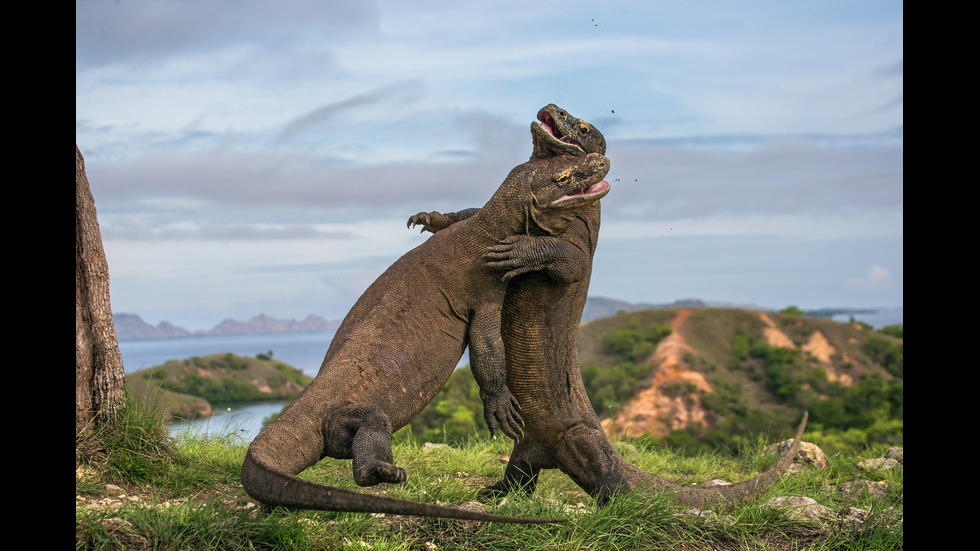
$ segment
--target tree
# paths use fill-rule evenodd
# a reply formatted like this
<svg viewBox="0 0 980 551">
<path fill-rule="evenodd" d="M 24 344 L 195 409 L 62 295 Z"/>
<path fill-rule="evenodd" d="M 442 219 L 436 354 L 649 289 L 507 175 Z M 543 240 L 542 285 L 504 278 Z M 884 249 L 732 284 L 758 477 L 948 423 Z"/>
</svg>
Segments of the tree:
<svg viewBox="0 0 980 551">
<path fill-rule="evenodd" d="M 110 300 L 108 266 L 105 256 L 93 197 L 86 174 L 83 157 L 76 144 L 76 436 L 94 426 L 111 422 L 124 398 L 124 370 L 113 321 Z"/>
</svg>

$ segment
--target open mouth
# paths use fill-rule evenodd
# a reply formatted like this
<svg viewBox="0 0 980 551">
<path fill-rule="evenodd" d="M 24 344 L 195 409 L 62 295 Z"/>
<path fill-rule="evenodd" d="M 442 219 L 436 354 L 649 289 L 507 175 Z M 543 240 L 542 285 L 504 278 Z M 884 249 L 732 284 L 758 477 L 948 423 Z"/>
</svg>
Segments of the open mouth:
<svg viewBox="0 0 980 551">
<path fill-rule="evenodd" d="M 607 181 L 603 180 L 594 184 L 577 188 L 552 203 L 552 207 L 559 207 L 584 201 L 589 201 L 596 200 L 606 195 L 609 191 L 611 186 Z"/>
<path fill-rule="evenodd" d="M 546 111 L 541 111 L 538 115 L 538 121 L 540 125 L 547 133 L 560 142 L 571 145 L 581 150 L 583 148 L 575 140 L 563 133 L 555 121 L 551 114 Z"/>
</svg>

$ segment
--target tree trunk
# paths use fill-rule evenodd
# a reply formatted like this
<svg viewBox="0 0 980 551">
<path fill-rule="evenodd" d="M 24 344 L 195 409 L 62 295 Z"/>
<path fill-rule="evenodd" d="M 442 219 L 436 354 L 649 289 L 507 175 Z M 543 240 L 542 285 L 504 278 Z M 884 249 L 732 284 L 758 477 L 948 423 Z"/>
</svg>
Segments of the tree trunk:
<svg viewBox="0 0 980 551">
<path fill-rule="evenodd" d="M 103 423 L 113 418 L 124 397 L 124 372 L 118 343 L 114 329 L 110 300 L 108 267 L 103 248 L 94 201 L 86 174 L 82 156 L 76 144 L 76 435 L 95 424 Z"/>
</svg>

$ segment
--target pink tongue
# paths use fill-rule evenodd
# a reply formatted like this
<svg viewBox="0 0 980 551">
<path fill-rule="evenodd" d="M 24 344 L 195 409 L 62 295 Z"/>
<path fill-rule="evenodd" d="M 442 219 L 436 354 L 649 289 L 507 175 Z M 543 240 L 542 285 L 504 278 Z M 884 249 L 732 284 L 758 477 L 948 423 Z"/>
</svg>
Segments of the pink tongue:
<svg viewBox="0 0 980 551">
<path fill-rule="evenodd" d="M 544 113 L 542 117 L 539 118 L 539 121 L 544 128 L 553 136 L 555 136 L 554 122 L 552 117 L 548 113 Z"/>
<path fill-rule="evenodd" d="M 592 185 L 574 190 L 568 196 L 574 196 L 591 194 L 595 190 L 601 189 L 604 184 L 608 185 L 608 182 L 604 180 Z"/>
</svg>

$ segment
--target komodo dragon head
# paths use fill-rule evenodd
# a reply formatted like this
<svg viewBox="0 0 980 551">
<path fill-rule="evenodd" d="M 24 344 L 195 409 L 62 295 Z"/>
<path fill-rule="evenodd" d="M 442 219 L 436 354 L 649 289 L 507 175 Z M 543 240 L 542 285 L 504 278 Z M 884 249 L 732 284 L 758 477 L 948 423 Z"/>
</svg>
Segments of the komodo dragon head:
<svg viewBox="0 0 980 551">
<path fill-rule="evenodd" d="M 590 124 L 573 116 L 553 103 L 539 110 L 536 121 L 531 123 L 531 128 L 533 150 L 529 162 L 515 168 L 512 173 L 526 181 L 535 176 L 519 175 L 521 170 L 526 170 L 527 165 L 545 160 L 564 157 L 569 168 L 591 154 L 605 155 L 606 143 L 602 134 Z M 541 235 L 541 231 L 530 231 L 531 221 L 546 234 L 555 234 L 562 224 L 574 217 L 576 213 L 597 201 L 610 190 L 607 182 L 601 182 L 609 167 L 607 159 L 602 177 L 569 190 L 568 200 L 562 201 L 557 198 L 547 199 L 535 196 L 535 216 L 527 216 L 528 226 L 523 233 Z M 452 213 L 444 214 L 436 211 L 419 213 L 410 217 L 407 226 L 423 225 L 422 231 L 438 232 L 456 222 L 472 216 L 478 209 L 474 208 Z M 580 171 L 577 179 L 584 181 L 592 178 Z M 551 219 L 545 216 L 546 210 L 557 216 Z M 549 165 L 539 164 L 540 169 Z"/>
<path fill-rule="evenodd" d="M 602 134 L 590 124 L 571 115 L 566 111 L 554 104 L 549 104 L 540 110 L 537 115 L 537 121 L 531 123 L 533 150 L 531 158 L 542 158 L 563 155 L 581 156 L 591 153 L 606 154 L 606 143 Z"/>
<path fill-rule="evenodd" d="M 534 158 L 517 168 L 531 172 L 525 180 L 529 182 L 531 201 L 526 204 L 527 211 L 525 233 L 532 235 L 556 235 L 564 231 L 570 221 L 582 210 L 598 201 L 610 191 L 610 184 L 603 179 L 610 169 L 610 160 L 600 153 L 590 153 L 583 156 L 565 156 L 542 158 Z"/>
</svg>

